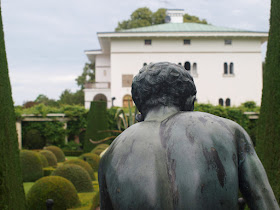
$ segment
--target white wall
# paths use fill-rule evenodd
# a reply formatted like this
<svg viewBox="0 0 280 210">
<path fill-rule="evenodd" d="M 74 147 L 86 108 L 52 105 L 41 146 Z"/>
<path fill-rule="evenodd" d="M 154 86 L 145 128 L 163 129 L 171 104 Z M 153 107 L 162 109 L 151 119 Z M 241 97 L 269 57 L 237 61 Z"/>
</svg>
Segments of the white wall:
<svg viewBox="0 0 280 210">
<path fill-rule="evenodd" d="M 110 59 L 110 55 L 108 54 L 103 55 L 102 53 L 102 55 L 98 55 L 96 56 L 95 65 L 96 70 L 95 74 L 96 82 L 110 82 L 111 78 L 111 72 Z"/>
</svg>

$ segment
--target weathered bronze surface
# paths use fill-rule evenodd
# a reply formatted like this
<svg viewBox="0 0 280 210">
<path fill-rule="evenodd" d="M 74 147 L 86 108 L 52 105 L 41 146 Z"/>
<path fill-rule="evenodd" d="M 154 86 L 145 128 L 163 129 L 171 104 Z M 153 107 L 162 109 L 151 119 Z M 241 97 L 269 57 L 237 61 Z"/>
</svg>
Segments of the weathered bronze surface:
<svg viewBox="0 0 280 210">
<path fill-rule="evenodd" d="M 144 120 L 130 127 L 121 134 L 112 144 L 101 160 L 99 171 L 99 177 L 101 209 L 188 209 L 193 210 L 216 209 L 238 209 L 238 194 L 239 188 L 251 209 L 279 209 L 278 205 L 262 165 L 255 151 L 249 136 L 243 128 L 233 121 L 202 112 L 193 112 L 193 103 L 195 99 L 196 91 L 192 77 L 180 66 L 166 62 L 153 64 L 143 67 L 133 81 L 132 88 L 133 100 L 140 111 Z"/>
</svg>

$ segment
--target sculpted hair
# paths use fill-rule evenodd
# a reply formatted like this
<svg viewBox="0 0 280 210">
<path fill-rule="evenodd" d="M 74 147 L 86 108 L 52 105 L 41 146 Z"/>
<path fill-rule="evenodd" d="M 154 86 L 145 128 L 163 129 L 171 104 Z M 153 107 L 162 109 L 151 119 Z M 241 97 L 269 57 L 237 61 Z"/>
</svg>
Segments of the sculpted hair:
<svg viewBox="0 0 280 210">
<path fill-rule="evenodd" d="M 152 63 L 146 66 L 144 66 L 134 78 L 132 84 L 132 96 L 133 100 L 137 107 L 139 111 L 143 114 L 147 113 L 148 110 L 159 105 L 168 106 L 174 105 L 182 111 L 192 111 L 196 93 L 196 88 L 192 77 L 182 66 L 167 62 L 161 62 L 159 63 Z"/>
</svg>

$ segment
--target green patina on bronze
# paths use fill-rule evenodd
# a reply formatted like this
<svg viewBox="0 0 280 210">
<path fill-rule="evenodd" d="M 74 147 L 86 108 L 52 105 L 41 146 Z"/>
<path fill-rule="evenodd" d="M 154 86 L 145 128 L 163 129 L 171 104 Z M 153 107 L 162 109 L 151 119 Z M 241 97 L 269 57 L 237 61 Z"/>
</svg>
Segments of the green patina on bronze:
<svg viewBox="0 0 280 210">
<path fill-rule="evenodd" d="M 143 67 L 133 81 L 132 88 L 132 97 L 142 116 L 137 118 L 144 120 L 125 130 L 111 145 L 100 161 L 99 176 L 101 209 L 193 209 L 239 209 L 238 191 L 240 190 L 251 209 L 279 209 L 278 205 L 263 167 L 256 154 L 250 138 L 244 129 L 233 121 L 202 112 L 193 112 L 193 106 L 196 93 L 196 89 L 192 78 L 183 67 L 166 62 L 153 64 Z"/>
</svg>

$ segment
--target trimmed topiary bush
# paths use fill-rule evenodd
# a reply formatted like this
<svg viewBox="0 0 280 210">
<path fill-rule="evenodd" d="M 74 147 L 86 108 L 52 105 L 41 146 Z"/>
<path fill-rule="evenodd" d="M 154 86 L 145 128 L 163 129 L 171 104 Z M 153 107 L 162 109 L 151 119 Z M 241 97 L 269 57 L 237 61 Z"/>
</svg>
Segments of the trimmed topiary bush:
<svg viewBox="0 0 280 210">
<path fill-rule="evenodd" d="M 47 159 L 44 155 L 39 152 L 36 153 L 39 155 L 39 156 L 41 163 L 43 167 L 44 168 L 49 166 L 48 160 Z"/>
<path fill-rule="evenodd" d="M 23 142 L 25 147 L 29 149 L 41 149 L 45 146 L 46 142 L 46 141 L 41 134 L 37 129 L 32 129 L 28 131 L 27 132 L 24 136 Z"/>
<path fill-rule="evenodd" d="M 96 179 L 94 175 L 94 171 L 90 165 L 86 161 L 79 159 L 72 159 L 74 160 L 69 160 L 63 163 L 66 164 L 74 164 L 78 165 L 82 167 L 88 172 L 90 176 L 93 181 L 96 180 Z"/>
<path fill-rule="evenodd" d="M 46 150 L 50 150 L 49 151 L 53 152 L 57 159 L 57 162 L 63 162 L 65 161 L 65 157 L 64 153 L 59 147 L 55 146 L 51 145 L 53 146 L 48 146 L 43 148 Z"/>
<path fill-rule="evenodd" d="M 57 166 L 57 159 L 56 157 L 51 151 L 47 150 L 41 150 L 40 153 L 45 156 L 48 162 L 49 166 Z"/>
<path fill-rule="evenodd" d="M 44 176 L 48 176 L 52 174 L 52 172 L 56 169 L 52 167 L 45 167 L 47 168 L 43 168 Z"/>
<path fill-rule="evenodd" d="M 28 209 L 32 210 L 35 209 L 46 209 L 46 199 L 53 199 L 54 203 L 52 210 L 58 210 L 71 208 L 79 206 L 80 202 L 78 196 L 77 191 L 72 183 L 68 180 L 62 177 L 58 176 L 48 176 L 40 179 L 36 181 L 29 191 L 26 196 Z"/>
<path fill-rule="evenodd" d="M 27 150 L 21 150 L 20 153 L 20 159 L 22 171 L 23 182 L 32 182 L 38 180 L 39 178 L 43 177 L 43 167 L 39 156 L 40 155 L 35 152 Z"/>
<path fill-rule="evenodd" d="M 110 146 L 107 144 L 100 144 L 96 146 L 91 152 L 91 153 L 99 155 L 107 148 Z"/>
<path fill-rule="evenodd" d="M 93 188 L 91 178 L 89 174 L 82 166 L 74 164 L 65 164 L 63 165 L 58 167 L 52 174 L 52 176 L 60 176 L 65 178 L 72 182 L 78 192 L 92 192 L 93 190 Z"/>
<path fill-rule="evenodd" d="M 99 164 L 100 160 L 100 157 L 96 154 L 90 153 L 86 153 L 82 155 L 78 158 L 81 159 L 89 163 L 93 169 L 94 171 L 98 171 Z"/>
</svg>

